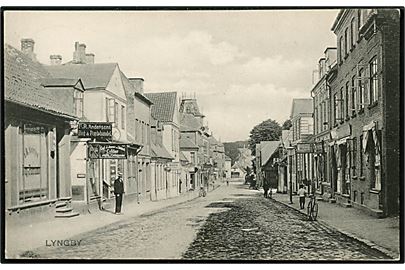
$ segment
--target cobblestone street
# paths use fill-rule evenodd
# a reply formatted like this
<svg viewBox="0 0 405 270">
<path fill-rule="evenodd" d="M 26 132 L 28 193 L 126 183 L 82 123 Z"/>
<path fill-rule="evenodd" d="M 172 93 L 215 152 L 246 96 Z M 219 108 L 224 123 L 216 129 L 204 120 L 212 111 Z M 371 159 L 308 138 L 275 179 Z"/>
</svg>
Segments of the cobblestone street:
<svg viewBox="0 0 405 270">
<path fill-rule="evenodd" d="M 139 259 L 153 258 L 158 259 L 236 259 L 297 260 L 368 260 L 389 259 L 383 254 L 338 232 L 328 229 L 316 222 L 308 222 L 303 215 L 275 201 L 262 198 L 260 192 L 248 190 L 247 186 L 235 183 L 228 187 L 224 186 L 210 193 L 204 198 L 200 198 L 136 217 L 93 231 L 76 236 L 74 239 L 81 240 L 80 246 L 56 247 L 43 247 L 32 251 L 32 256 L 38 258 L 63 258 L 67 259 L 84 258 L 100 259 L 109 258 L 114 259 L 118 258 Z"/>
</svg>

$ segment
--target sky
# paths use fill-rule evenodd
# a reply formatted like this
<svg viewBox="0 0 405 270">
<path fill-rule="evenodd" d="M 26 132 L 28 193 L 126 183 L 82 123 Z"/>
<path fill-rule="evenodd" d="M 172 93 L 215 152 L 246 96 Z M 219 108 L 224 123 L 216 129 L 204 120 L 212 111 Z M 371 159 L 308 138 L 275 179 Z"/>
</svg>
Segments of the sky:
<svg viewBox="0 0 405 270">
<path fill-rule="evenodd" d="M 184 95 L 188 97 L 196 96 L 200 108 L 206 116 L 205 120 L 215 137 L 224 142 L 248 139 L 251 128 L 265 120 L 271 118 L 281 124 L 289 118 L 293 98 L 309 98 L 312 85 L 312 74 L 326 47 L 336 47 L 336 37 L 330 29 L 338 13 L 337 9 L 317 10 L 195 11 L 38 11 L 7 11 L 4 18 L 5 42 L 19 49 L 21 38 L 33 38 L 35 42 L 35 52 L 39 61 L 49 65 L 49 54 L 61 54 L 64 62 L 72 60 L 75 42 L 86 43 L 86 53 L 95 53 L 95 63 L 116 62 L 127 77 L 141 77 L 145 80 L 144 84 L 145 92 L 177 91 L 180 96 Z"/>
</svg>

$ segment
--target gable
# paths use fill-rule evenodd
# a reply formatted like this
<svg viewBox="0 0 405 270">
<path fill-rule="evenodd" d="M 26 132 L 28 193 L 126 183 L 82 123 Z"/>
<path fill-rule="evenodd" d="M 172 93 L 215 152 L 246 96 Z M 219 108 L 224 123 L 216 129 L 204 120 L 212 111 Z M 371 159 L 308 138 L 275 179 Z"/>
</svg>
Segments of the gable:
<svg viewBox="0 0 405 270">
<path fill-rule="evenodd" d="M 126 101 L 126 96 L 124 86 L 122 80 L 121 73 L 118 66 L 116 66 L 110 79 L 107 85 L 106 90 L 107 90 Z"/>
</svg>

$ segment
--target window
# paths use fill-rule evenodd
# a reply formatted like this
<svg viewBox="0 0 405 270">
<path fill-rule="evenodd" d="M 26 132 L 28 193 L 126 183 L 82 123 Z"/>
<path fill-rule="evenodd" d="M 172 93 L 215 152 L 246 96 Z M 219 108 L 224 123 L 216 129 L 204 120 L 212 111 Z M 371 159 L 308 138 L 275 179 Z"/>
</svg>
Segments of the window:
<svg viewBox="0 0 405 270">
<path fill-rule="evenodd" d="M 344 90 L 342 87 L 340 90 L 340 106 L 339 115 L 338 115 L 341 122 L 344 118 L 344 107 L 345 103 L 344 96 Z"/>
<path fill-rule="evenodd" d="M 351 48 L 353 48 L 355 45 L 357 37 L 357 30 L 355 20 L 355 18 L 353 18 L 351 22 L 350 35 L 351 44 Z"/>
<path fill-rule="evenodd" d="M 325 130 L 329 128 L 328 109 L 329 111 L 328 104 L 327 102 L 324 102 L 324 122 L 323 124 L 322 122 L 324 129 Z M 324 124 L 326 122 L 327 123 L 326 125 Z"/>
<path fill-rule="evenodd" d="M 378 99 L 378 94 L 379 96 L 378 89 L 378 72 L 377 59 L 375 56 L 370 62 L 370 90 L 369 88 L 370 104 L 371 104 L 375 103 Z"/>
<path fill-rule="evenodd" d="M 115 122 L 116 115 L 115 112 L 115 100 L 112 98 L 106 98 L 106 118 L 107 122 Z"/>
<path fill-rule="evenodd" d="M 359 74 L 358 88 L 359 106 L 359 110 L 360 110 L 364 109 L 364 105 L 365 101 L 364 97 L 365 93 L 365 88 L 363 79 L 364 73 L 364 69 L 360 69 Z"/>
<path fill-rule="evenodd" d="M 74 92 L 74 104 L 73 102 L 74 108 L 74 112 L 76 116 L 80 118 L 83 117 L 83 92 L 76 90 Z"/>
<path fill-rule="evenodd" d="M 195 164 L 195 152 L 190 152 L 191 162 L 191 163 Z"/>
<path fill-rule="evenodd" d="M 348 28 L 346 28 L 344 36 L 345 48 L 345 57 L 347 56 L 350 50 L 350 46 L 348 34 Z"/>
<path fill-rule="evenodd" d="M 357 89 L 355 84 L 355 80 L 356 80 L 355 76 L 353 76 L 351 82 L 351 91 L 352 89 L 351 96 L 351 115 L 355 115 L 355 114 L 357 110 Z"/>
<path fill-rule="evenodd" d="M 346 118 L 349 117 L 349 112 L 350 108 L 349 103 L 349 95 L 350 87 L 349 82 L 346 82 L 345 97 L 345 114 Z"/>
<path fill-rule="evenodd" d="M 352 140 L 352 168 L 353 176 L 357 175 L 356 171 L 357 159 L 357 139 L 355 136 Z"/>
<path fill-rule="evenodd" d="M 359 139 L 360 146 L 359 153 L 360 168 L 359 168 L 360 170 L 359 172 L 361 177 L 362 176 L 364 175 L 364 152 L 363 139 L 363 135 L 361 135 Z"/>
<path fill-rule="evenodd" d="M 126 116 L 125 106 L 121 105 L 121 127 L 124 131 L 125 129 L 125 114 Z"/>
<path fill-rule="evenodd" d="M 119 113 L 118 110 L 118 102 L 115 102 L 114 105 L 114 116 L 115 114 L 114 120 L 115 126 L 118 127 L 119 118 L 118 113 Z"/>
<path fill-rule="evenodd" d="M 337 124 L 339 117 L 340 112 L 339 111 L 339 104 L 338 95 L 336 92 L 334 95 L 334 112 L 333 110 L 334 118 L 334 124 Z"/>
<path fill-rule="evenodd" d="M 339 46 L 339 62 L 341 63 L 343 61 L 344 49 L 345 47 L 343 37 L 344 36 L 340 37 Z"/>
</svg>

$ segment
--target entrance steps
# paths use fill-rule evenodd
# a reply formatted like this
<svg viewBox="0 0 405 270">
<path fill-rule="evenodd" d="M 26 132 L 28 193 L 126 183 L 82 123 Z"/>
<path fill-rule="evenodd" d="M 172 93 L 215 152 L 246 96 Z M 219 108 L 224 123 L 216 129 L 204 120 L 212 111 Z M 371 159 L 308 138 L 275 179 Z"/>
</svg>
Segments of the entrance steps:
<svg viewBox="0 0 405 270">
<path fill-rule="evenodd" d="M 79 213 L 72 210 L 74 209 L 70 207 L 70 205 L 69 201 L 65 200 L 61 200 L 57 202 L 55 206 L 56 206 L 56 212 L 54 217 L 57 218 L 69 218 L 74 217 L 79 215 Z"/>
</svg>

